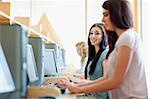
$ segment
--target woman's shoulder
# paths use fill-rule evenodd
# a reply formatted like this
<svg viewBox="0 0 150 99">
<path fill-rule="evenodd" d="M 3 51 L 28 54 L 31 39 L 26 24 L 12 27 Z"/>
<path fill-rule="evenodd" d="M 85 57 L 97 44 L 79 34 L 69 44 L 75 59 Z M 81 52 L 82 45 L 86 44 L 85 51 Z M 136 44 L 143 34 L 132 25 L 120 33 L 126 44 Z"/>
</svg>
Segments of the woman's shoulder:
<svg viewBox="0 0 150 99">
<path fill-rule="evenodd" d="M 132 29 L 128 29 L 128 30 L 121 34 L 117 41 L 115 46 L 117 47 L 125 45 L 126 46 L 130 47 L 132 49 L 136 40 L 136 36 L 137 38 L 136 34 L 138 34 Z"/>
<path fill-rule="evenodd" d="M 109 49 L 107 46 L 106 49 L 101 53 L 106 53 L 110 50 Z"/>
<path fill-rule="evenodd" d="M 109 48 L 106 48 L 101 54 L 99 58 L 99 62 L 103 61 L 106 57 L 107 54 L 109 50 Z"/>
<path fill-rule="evenodd" d="M 107 48 L 102 52 L 101 56 L 104 57 L 106 57 L 106 55 L 109 50 L 109 48 Z"/>
</svg>

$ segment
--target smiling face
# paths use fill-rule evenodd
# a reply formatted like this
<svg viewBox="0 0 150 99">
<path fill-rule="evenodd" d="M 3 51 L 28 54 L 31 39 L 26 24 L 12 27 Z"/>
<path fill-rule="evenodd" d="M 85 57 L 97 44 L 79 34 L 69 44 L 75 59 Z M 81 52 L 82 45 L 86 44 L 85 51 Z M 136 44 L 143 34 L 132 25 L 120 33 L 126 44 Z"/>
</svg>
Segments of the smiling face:
<svg viewBox="0 0 150 99">
<path fill-rule="evenodd" d="M 98 27 L 93 27 L 90 32 L 89 37 L 90 41 L 93 46 L 99 46 L 100 43 L 102 39 L 102 32 L 100 28 Z"/>
<path fill-rule="evenodd" d="M 110 15 L 108 10 L 103 9 L 103 16 L 102 21 L 104 24 L 105 29 L 109 31 L 114 31 L 115 26 L 112 22 L 110 18 Z"/>
</svg>

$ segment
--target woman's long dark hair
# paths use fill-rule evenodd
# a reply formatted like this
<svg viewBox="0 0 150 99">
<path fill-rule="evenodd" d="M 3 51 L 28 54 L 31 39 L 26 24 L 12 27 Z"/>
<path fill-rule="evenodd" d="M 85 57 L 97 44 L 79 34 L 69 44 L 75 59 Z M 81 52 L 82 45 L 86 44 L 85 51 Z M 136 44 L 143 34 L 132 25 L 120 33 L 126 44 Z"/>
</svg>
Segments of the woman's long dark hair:
<svg viewBox="0 0 150 99">
<path fill-rule="evenodd" d="M 101 55 L 101 54 L 106 48 L 107 44 L 107 40 L 105 34 L 105 32 L 102 26 L 104 25 L 100 23 L 97 23 L 95 24 L 90 28 L 89 33 L 93 27 L 99 27 L 101 29 L 102 33 L 102 39 L 99 45 L 100 48 L 97 54 L 96 53 L 95 48 L 91 43 L 89 38 L 89 34 L 88 37 L 88 59 L 85 69 L 85 79 L 87 79 L 87 72 L 88 66 L 91 60 L 92 62 L 90 66 L 89 76 L 90 75 L 92 75 L 94 73 L 96 66 L 98 60 Z"/>
<path fill-rule="evenodd" d="M 108 0 L 104 2 L 102 6 L 105 10 L 108 10 L 110 15 L 110 19 L 114 25 L 115 24 L 118 28 L 123 29 L 128 29 L 133 27 L 133 18 L 131 9 L 129 1 L 125 0 Z M 108 40 L 109 50 L 106 56 L 106 60 L 107 59 L 110 53 L 114 50 L 116 41 L 117 41 L 118 37 L 117 33 L 114 31 L 107 31 Z"/>
<path fill-rule="evenodd" d="M 109 50 L 106 55 L 106 59 L 108 59 L 110 53 L 114 50 L 116 41 L 117 41 L 118 37 L 117 33 L 113 31 L 108 31 L 106 32 L 107 36 L 107 41 L 109 46 Z"/>
<path fill-rule="evenodd" d="M 104 2 L 102 6 L 103 8 L 109 11 L 110 15 L 110 19 L 118 28 L 123 29 L 128 29 L 133 27 L 133 18 L 131 9 L 129 1 L 125 0 L 108 0 Z"/>
</svg>

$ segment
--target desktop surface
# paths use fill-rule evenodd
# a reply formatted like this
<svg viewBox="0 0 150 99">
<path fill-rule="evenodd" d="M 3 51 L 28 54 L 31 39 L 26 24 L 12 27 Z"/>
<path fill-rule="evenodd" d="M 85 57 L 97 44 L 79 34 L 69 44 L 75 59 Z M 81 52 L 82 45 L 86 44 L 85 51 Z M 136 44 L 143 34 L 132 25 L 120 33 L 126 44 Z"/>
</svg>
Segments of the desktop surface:
<svg viewBox="0 0 150 99">
<path fill-rule="evenodd" d="M 53 77 L 44 77 L 44 85 L 46 86 L 45 89 L 43 88 L 38 87 L 40 88 L 33 88 L 27 89 L 31 91 L 30 92 L 28 91 L 28 94 L 29 98 L 33 98 L 33 97 L 38 99 L 96 99 L 95 97 L 91 96 L 87 96 L 84 94 L 72 94 L 66 93 L 62 94 L 61 91 L 62 90 L 56 87 L 56 89 L 59 89 L 60 93 L 54 89 L 53 90 L 53 86 L 55 89 L 54 84 L 55 83 L 56 83 L 61 79 L 65 79 L 68 75 L 68 74 L 70 75 L 70 72 L 68 71 L 72 71 L 71 73 L 73 73 L 74 69 L 73 65 L 72 67 L 71 65 L 69 68 L 62 70 L 59 76 Z M 51 91 L 51 93 L 54 92 L 53 94 L 50 94 Z M 51 98 L 51 96 L 55 96 L 53 97 Z"/>
<path fill-rule="evenodd" d="M 96 99 L 96 97 L 91 96 L 87 96 L 84 94 L 66 94 L 64 95 L 63 95 L 55 97 L 55 99 Z"/>
</svg>

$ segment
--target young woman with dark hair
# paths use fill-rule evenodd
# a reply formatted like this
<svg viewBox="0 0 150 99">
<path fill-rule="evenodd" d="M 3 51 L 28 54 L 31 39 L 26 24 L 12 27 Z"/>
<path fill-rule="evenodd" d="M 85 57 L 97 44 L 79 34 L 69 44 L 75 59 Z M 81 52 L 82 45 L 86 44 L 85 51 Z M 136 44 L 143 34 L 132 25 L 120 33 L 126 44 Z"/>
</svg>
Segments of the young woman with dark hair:
<svg viewBox="0 0 150 99">
<path fill-rule="evenodd" d="M 88 40 L 88 58 L 87 63 L 85 69 L 85 79 L 77 79 L 73 77 L 74 78 L 69 78 L 75 83 L 76 83 L 77 86 L 83 86 L 84 84 L 93 80 L 95 80 L 99 78 L 103 78 L 107 75 L 105 75 L 107 71 L 104 69 L 107 67 L 103 67 L 103 64 L 102 64 L 106 57 L 106 55 L 108 51 L 107 44 L 107 40 L 105 31 L 104 27 L 102 23 L 94 23 L 96 24 L 92 25 L 89 31 Z M 107 99 L 108 95 L 107 91 L 102 93 L 94 93 L 89 95 L 96 96 L 98 98 Z"/>
<path fill-rule="evenodd" d="M 101 77 L 101 78 L 106 76 L 105 73 L 106 75 L 105 67 L 103 67 L 103 64 L 102 64 L 105 58 L 108 51 L 107 46 L 106 34 L 104 29 L 103 24 L 99 23 L 94 24 L 91 28 L 90 27 L 88 38 L 88 59 L 85 69 L 85 79 L 94 80 L 95 80 Z M 97 97 L 98 98 L 107 99 L 108 95 L 107 92 L 103 92 L 101 93 L 94 93 L 90 95 Z M 77 85 L 79 86 L 79 85 L 81 86 L 82 84 Z"/>
<path fill-rule="evenodd" d="M 85 69 L 85 78 L 86 80 L 88 75 L 89 75 L 91 80 L 96 79 L 98 78 L 96 77 L 92 78 L 91 76 L 92 76 L 94 72 L 97 65 L 97 63 L 102 53 L 106 48 L 107 46 L 107 42 L 105 34 L 106 35 L 104 28 L 103 30 L 103 24 L 99 23 L 97 23 L 95 24 L 90 28 L 88 38 L 88 59 Z M 102 36 L 99 38 L 98 39 L 100 39 L 99 42 L 96 43 L 98 44 L 94 44 L 96 40 L 97 40 L 97 37 L 95 37 L 99 35 L 100 35 Z M 98 71 L 101 72 L 101 75 L 103 75 L 103 71 Z M 99 29 L 101 32 L 101 34 L 99 32 L 97 29 Z M 89 70 L 87 69 L 90 68 Z M 95 35 L 94 33 L 95 31 Z M 96 36 L 93 36 L 94 35 Z M 94 43 L 93 42 L 94 40 Z"/>
</svg>

